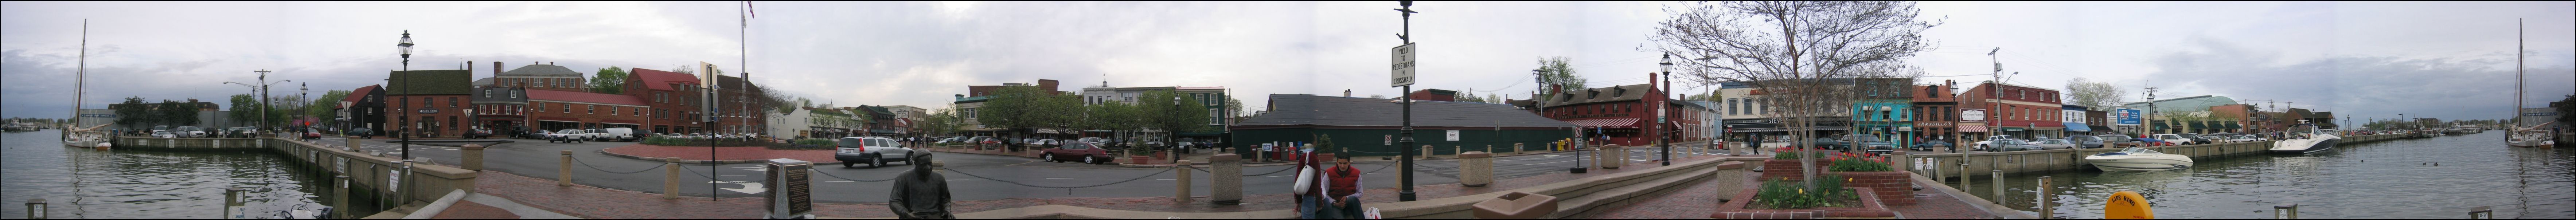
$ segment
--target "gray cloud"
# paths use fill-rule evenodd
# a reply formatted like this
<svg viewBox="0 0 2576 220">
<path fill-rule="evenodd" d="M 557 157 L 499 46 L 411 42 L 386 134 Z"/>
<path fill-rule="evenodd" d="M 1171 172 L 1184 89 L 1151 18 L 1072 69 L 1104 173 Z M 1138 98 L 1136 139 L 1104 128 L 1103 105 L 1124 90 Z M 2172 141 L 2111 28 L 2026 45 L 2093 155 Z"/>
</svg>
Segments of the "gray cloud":
<svg viewBox="0 0 2576 220">
<path fill-rule="evenodd" d="M 2150 62 L 2159 69 L 2150 76 L 2160 84 L 2186 85 L 2211 94 L 2227 96 L 2241 100 L 2274 100 L 2297 103 L 2295 107 L 2337 112 L 2339 116 L 2390 118 L 2402 113 L 2410 117 L 2432 117 L 2450 119 L 2499 119 L 2511 112 L 2515 78 L 2511 53 L 2501 53 L 2470 57 L 2416 58 L 2378 56 L 2334 56 L 2310 60 L 2288 61 L 2277 58 L 2282 52 L 2251 50 L 2226 41 L 2203 39 L 2190 45 L 2201 52 L 2179 52 L 2163 55 Z M 2528 95 L 2523 102 L 2536 108 L 2576 92 L 2576 70 L 2565 64 L 2566 56 L 2535 56 L 2530 58 L 2535 65 L 2525 76 Z M 2159 94 L 2167 97 L 2198 94 Z"/>
</svg>

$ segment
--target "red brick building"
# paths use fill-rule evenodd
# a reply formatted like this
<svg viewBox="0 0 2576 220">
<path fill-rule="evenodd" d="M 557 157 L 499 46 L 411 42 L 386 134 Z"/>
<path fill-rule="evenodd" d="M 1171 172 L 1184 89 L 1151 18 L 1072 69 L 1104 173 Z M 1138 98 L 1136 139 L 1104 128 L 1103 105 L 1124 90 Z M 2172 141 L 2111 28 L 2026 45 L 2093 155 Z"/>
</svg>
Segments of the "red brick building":
<svg viewBox="0 0 2576 220">
<path fill-rule="evenodd" d="M 1913 124 L 1919 135 L 1927 137 L 1940 137 L 1944 139 L 1952 139 L 1961 133 L 1961 124 L 1958 117 L 1959 110 L 1958 95 L 1951 93 L 1955 87 L 1955 81 L 1945 80 L 1942 84 L 1913 86 L 1918 92 L 1914 92 L 1912 100 L 1915 114 Z M 1984 132 L 1982 123 L 1976 123 L 1978 129 L 1968 132 Z"/>
<path fill-rule="evenodd" d="M 469 125 L 463 110 L 471 107 L 469 96 L 472 92 L 471 83 L 472 70 L 421 70 L 417 71 L 392 71 L 387 78 L 391 81 L 385 88 L 388 112 L 384 121 L 395 123 L 398 131 L 408 131 L 421 137 L 452 137 L 464 133 Z"/>
<path fill-rule="evenodd" d="M 749 82 L 743 78 L 732 76 L 718 76 L 719 94 L 718 106 L 721 112 L 717 126 L 716 132 L 734 134 L 759 133 L 766 133 L 765 124 L 769 106 L 763 106 L 759 100 L 766 97 L 757 84 Z"/>
<path fill-rule="evenodd" d="M 527 117 L 533 121 L 532 128 L 548 130 L 604 128 L 632 128 L 643 129 L 651 126 L 644 114 L 650 105 L 636 97 L 624 95 L 546 90 L 525 90 L 528 94 Z"/>
<path fill-rule="evenodd" d="M 637 68 L 633 68 L 624 85 L 623 93 L 645 103 L 644 113 L 648 116 L 641 125 L 654 133 L 694 133 L 705 132 L 705 123 L 700 113 L 702 108 L 699 101 L 702 93 L 698 88 L 702 85 L 696 76 L 674 72 Z"/>
<path fill-rule="evenodd" d="M 1410 93 L 1406 95 L 1413 100 L 1422 101 L 1455 101 L 1457 93 L 1456 91 L 1435 89 L 1422 89 Z"/>
<path fill-rule="evenodd" d="M 2056 90 L 2035 87 L 2005 84 L 1999 84 L 1988 82 L 1979 85 L 1959 95 L 1958 105 L 1963 108 L 1986 109 L 1988 135 L 2012 135 L 2016 138 L 2029 138 L 2036 134 L 2059 134 L 2063 130 L 2062 115 L 2063 105 Z"/>
<path fill-rule="evenodd" d="M 1594 139 L 1594 144 L 1617 144 L 1631 146 L 1649 145 L 1663 134 L 1648 131 L 1651 125 L 1656 125 L 1655 106 L 1660 105 L 1665 108 L 1663 114 L 1669 120 L 1658 125 L 1665 130 L 1683 130 L 1684 126 L 1694 126 L 1700 124 L 1700 115 L 1692 108 L 1693 104 L 1669 98 L 1669 94 L 1651 79 L 1648 84 L 1627 85 L 1569 91 L 1548 97 L 1543 97 L 1535 102 L 1521 102 L 1537 106 L 1522 106 L 1536 114 L 1544 107 L 1544 117 L 1570 123 L 1584 128 L 1583 135 Z"/>
</svg>

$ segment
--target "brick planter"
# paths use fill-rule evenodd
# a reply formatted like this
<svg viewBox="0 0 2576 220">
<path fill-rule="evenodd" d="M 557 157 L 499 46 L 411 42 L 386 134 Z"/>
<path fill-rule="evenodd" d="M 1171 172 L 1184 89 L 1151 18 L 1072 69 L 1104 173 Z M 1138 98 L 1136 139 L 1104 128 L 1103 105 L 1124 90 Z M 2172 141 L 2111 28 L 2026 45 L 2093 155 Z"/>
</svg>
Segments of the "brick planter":
<svg viewBox="0 0 2576 220">
<path fill-rule="evenodd" d="M 1879 202 L 1886 206 L 1910 206 L 1916 204 L 1916 199 L 1911 195 L 1912 187 L 1910 180 L 1910 173 L 1906 171 L 1884 171 L 1880 172 L 1830 172 L 1830 174 L 1846 178 L 1849 182 L 1844 183 L 1843 186 L 1850 187 L 1863 187 L 1872 189 Z"/>
<path fill-rule="evenodd" d="M 1708 217 L 1718 219 L 1807 219 L 1830 218 L 1865 218 L 1892 219 L 1896 214 L 1877 201 L 1878 197 L 1873 189 L 1861 187 L 1845 187 L 1851 189 L 1860 196 L 1859 200 L 1863 207 L 1821 207 L 1801 209 L 1754 209 L 1746 208 L 1754 199 L 1758 189 L 1744 189 L 1733 198 L 1718 208 L 1717 212 Z"/>
<path fill-rule="evenodd" d="M 1132 165 L 1133 164 L 1137 164 L 1141 165 L 1144 164 L 1148 164 L 1151 158 L 1150 156 L 1136 155 L 1130 155 Z"/>
<path fill-rule="evenodd" d="M 1804 180 L 1800 173 L 1804 171 L 1800 168 L 1798 160 L 1782 159 L 1765 159 L 1762 175 L 1762 181 L 1779 180 L 1786 178 L 1791 181 Z M 1816 170 L 1822 170 L 1830 165 L 1830 161 L 1823 159 L 1808 159 L 1814 161 Z M 1820 177 L 1826 173 L 1819 173 Z"/>
</svg>

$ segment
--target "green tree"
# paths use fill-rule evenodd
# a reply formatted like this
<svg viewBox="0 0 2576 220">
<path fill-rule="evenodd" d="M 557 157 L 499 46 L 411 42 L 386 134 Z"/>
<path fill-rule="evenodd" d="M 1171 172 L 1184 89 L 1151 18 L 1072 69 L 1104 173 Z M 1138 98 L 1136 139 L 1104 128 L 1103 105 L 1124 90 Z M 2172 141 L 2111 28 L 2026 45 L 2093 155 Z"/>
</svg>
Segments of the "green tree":
<svg viewBox="0 0 2576 220">
<path fill-rule="evenodd" d="M 318 118 L 325 120 L 317 124 L 337 122 L 338 113 L 335 109 L 339 106 L 339 101 L 344 99 L 353 91 L 349 90 L 330 90 L 313 100 L 310 104 L 301 109 L 307 115 Z"/>
<path fill-rule="evenodd" d="M 1069 113 L 1066 106 L 1057 106 L 1065 103 L 1053 99 L 1060 99 L 1059 95 L 1034 86 L 1005 86 L 995 91 L 980 112 L 978 119 L 984 126 L 1005 128 L 1013 132 L 1018 132 L 1028 129 L 1069 124 L 1068 117 L 1057 115 Z"/>
<path fill-rule="evenodd" d="M 1082 122 L 1084 129 L 1091 129 L 1117 131 L 1133 131 L 1143 127 L 1139 114 L 1140 110 L 1136 106 L 1123 102 L 1111 101 L 1085 106 L 1084 116 Z"/>
<path fill-rule="evenodd" d="M 942 108 L 933 110 L 925 116 L 915 127 L 925 133 L 936 135 L 948 135 L 953 132 L 961 129 L 963 122 L 953 108 Z"/>
<path fill-rule="evenodd" d="M 2551 103 L 2559 116 L 2556 121 L 2558 125 L 2576 125 L 2576 95 L 2568 95 L 2561 101 Z"/>
<path fill-rule="evenodd" d="M 197 116 L 198 109 L 195 105 L 168 100 L 165 100 L 158 104 L 159 108 L 151 114 L 158 116 L 160 122 L 172 125 L 181 126 L 194 126 L 199 124 L 200 120 Z"/>
<path fill-rule="evenodd" d="M 1585 89 L 1588 80 L 1577 74 L 1576 70 L 1570 67 L 1570 58 L 1562 56 L 1539 58 L 1538 66 L 1535 70 L 1539 76 L 1538 89 L 1543 96 L 1551 96 L 1559 92 L 1551 89 L 1560 88 L 1567 90 Z"/>
<path fill-rule="evenodd" d="M 1898 1 L 1730 1 L 1726 2 L 1689 2 L 1665 7 L 1664 11 L 1672 16 L 1658 23 L 1650 38 L 1659 44 L 1654 50 L 1664 52 L 1678 67 L 1674 69 L 1681 78 L 1706 84 L 1725 82 L 1744 82 L 1768 93 L 1761 104 L 1782 116 L 1796 119 L 1788 129 L 1797 136 L 1818 138 L 1816 116 L 1845 109 L 1853 104 L 1848 97 L 1848 86 L 1819 82 L 1828 78 L 1890 77 L 1907 74 L 1904 60 L 1929 49 L 1921 34 L 1924 30 L 1937 26 L 1936 22 L 1918 21 L 1919 10 L 1914 2 Z M 1817 181 L 1806 181 L 1803 187 L 1810 191 L 1817 191 Z M 1800 174 L 1808 180 L 1816 180 L 1815 169 Z M 1815 166 L 1812 160 L 1799 160 L 1802 166 Z"/>
<path fill-rule="evenodd" d="M 2118 105 L 2120 100 L 2124 99 L 2126 92 L 2120 87 L 2109 82 L 2093 81 L 2079 77 L 2070 80 L 2067 84 L 2068 91 L 2064 93 L 2068 96 L 2067 103 L 2094 109 L 2107 109 Z"/>
<path fill-rule="evenodd" d="M 1147 128 L 1157 129 L 1167 132 L 1166 143 L 1176 143 L 1178 133 L 1186 133 L 1205 132 L 1214 129 L 1207 125 L 1208 112 L 1203 105 L 1194 99 L 1176 98 L 1183 94 L 1168 90 L 1158 90 L 1145 92 L 1138 100 L 1138 107 L 1143 110 L 1141 115 Z"/>
<path fill-rule="evenodd" d="M 260 112 L 264 104 L 260 102 L 256 96 L 252 94 L 236 94 L 229 97 L 231 111 L 227 114 L 232 121 L 241 122 L 259 122 L 262 118 Z"/>
<path fill-rule="evenodd" d="M 138 96 L 127 98 L 122 102 L 114 106 L 121 106 L 121 108 L 111 109 L 119 116 L 113 123 L 126 127 L 132 127 L 138 124 L 154 124 L 159 122 L 159 118 L 150 111 L 150 106 L 146 106 L 142 98 Z"/>
<path fill-rule="evenodd" d="M 601 68 L 596 71 L 587 84 L 588 90 L 593 93 L 612 94 L 622 94 L 622 87 L 629 74 L 622 67 L 615 66 L 605 68 Z"/>
</svg>

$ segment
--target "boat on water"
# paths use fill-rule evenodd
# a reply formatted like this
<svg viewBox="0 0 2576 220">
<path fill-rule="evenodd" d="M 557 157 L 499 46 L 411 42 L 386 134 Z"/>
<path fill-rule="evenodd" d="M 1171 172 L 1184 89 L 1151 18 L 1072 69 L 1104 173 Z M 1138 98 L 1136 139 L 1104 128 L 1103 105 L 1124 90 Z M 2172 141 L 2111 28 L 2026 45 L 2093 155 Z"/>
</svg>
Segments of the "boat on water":
<svg viewBox="0 0 2576 220">
<path fill-rule="evenodd" d="M 2268 151 L 2273 153 L 2294 154 L 2300 154 L 2331 150 L 2341 138 L 2329 130 L 2321 130 L 2314 124 L 2309 124 L 2303 119 L 2300 124 L 2296 124 L 2289 127 L 2290 134 L 2282 140 L 2274 142 Z"/>
<path fill-rule="evenodd" d="M 2189 156 L 2163 153 L 2143 148 L 2124 148 L 2118 152 L 2104 153 L 2087 156 L 2083 159 L 2099 169 L 2107 171 L 2157 171 L 2189 168 L 2195 163 Z"/>
<path fill-rule="evenodd" d="M 2551 123 L 2544 123 L 2530 127 L 2521 127 L 2513 128 L 2507 139 L 2507 145 L 2515 147 L 2538 147 L 2547 148 L 2554 147 L 2554 139 L 2548 130 L 2539 128 L 2549 125 Z"/>
</svg>

